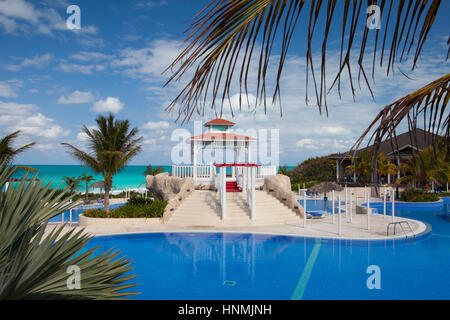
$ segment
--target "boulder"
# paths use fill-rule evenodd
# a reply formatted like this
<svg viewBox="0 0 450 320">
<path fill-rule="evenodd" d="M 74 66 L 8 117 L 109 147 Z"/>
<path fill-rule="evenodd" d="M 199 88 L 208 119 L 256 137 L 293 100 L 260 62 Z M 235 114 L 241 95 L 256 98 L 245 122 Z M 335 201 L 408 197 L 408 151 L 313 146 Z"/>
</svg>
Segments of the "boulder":
<svg viewBox="0 0 450 320">
<path fill-rule="evenodd" d="M 146 187 L 153 195 L 155 199 L 163 200 L 168 202 L 162 220 L 165 224 L 171 216 L 173 212 L 187 196 L 195 190 L 195 186 L 193 178 L 189 177 L 183 178 L 169 176 L 167 172 L 161 173 L 155 176 L 148 175 L 146 178 Z"/>
<path fill-rule="evenodd" d="M 263 189 L 268 192 L 276 198 L 285 205 L 291 209 L 296 213 L 303 217 L 304 211 L 303 207 L 299 203 L 295 194 L 291 189 L 290 179 L 288 176 L 277 174 L 279 175 L 266 177 L 265 176 Z"/>
<path fill-rule="evenodd" d="M 146 185 L 147 189 L 151 192 L 156 199 L 167 201 L 180 196 L 182 201 L 186 197 L 188 193 L 193 191 L 195 187 L 194 180 L 190 177 L 182 178 L 169 176 L 167 172 L 161 173 L 155 176 L 148 175 L 146 178 Z"/>
</svg>

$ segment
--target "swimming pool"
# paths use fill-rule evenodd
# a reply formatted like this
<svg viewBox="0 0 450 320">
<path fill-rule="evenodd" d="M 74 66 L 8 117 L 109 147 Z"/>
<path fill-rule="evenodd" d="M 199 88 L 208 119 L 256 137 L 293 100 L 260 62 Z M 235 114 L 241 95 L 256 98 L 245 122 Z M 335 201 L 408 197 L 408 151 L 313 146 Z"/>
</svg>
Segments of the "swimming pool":
<svg viewBox="0 0 450 320">
<path fill-rule="evenodd" d="M 412 242 L 402 240 L 374 241 L 337 240 L 250 234 L 214 233 L 162 233 L 95 237 L 88 247 L 102 244 L 104 249 L 112 247 L 122 250 L 125 255 L 132 258 L 136 268 L 132 271 L 139 276 L 135 281 L 141 284 L 135 290 L 141 292 L 137 299 L 333 299 L 450 299 L 450 225 L 449 202 L 441 207 L 428 210 L 396 209 L 396 215 L 426 221 L 433 227 L 432 232 Z M 372 265 L 379 266 L 381 288 L 369 290 L 367 284 L 367 268 Z"/>
<path fill-rule="evenodd" d="M 49 220 L 50 223 L 77 223 L 78 221 L 78 216 L 84 212 L 89 209 L 103 209 L 103 204 L 100 204 L 96 205 L 91 205 L 83 206 L 78 208 L 72 209 L 71 213 L 70 210 L 64 212 L 50 219 Z M 124 203 L 118 203 L 120 204 L 116 204 L 110 205 L 110 208 L 113 209 L 124 205 Z"/>
</svg>

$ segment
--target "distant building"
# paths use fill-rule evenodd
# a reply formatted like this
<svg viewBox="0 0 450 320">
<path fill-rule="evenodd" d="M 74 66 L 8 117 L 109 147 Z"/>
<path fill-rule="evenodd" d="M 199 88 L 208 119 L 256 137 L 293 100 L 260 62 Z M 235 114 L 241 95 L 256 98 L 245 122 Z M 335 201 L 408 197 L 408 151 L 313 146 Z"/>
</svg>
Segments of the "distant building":
<svg viewBox="0 0 450 320">
<path fill-rule="evenodd" d="M 437 136 L 418 128 L 415 131 L 415 135 L 410 134 L 410 131 L 404 133 L 396 136 L 396 138 L 386 140 L 381 143 L 378 152 L 383 153 L 386 157 L 390 158 L 399 168 L 405 160 L 412 158 L 414 151 L 421 151 L 431 146 L 432 142 Z M 349 151 L 344 153 L 338 153 L 327 156 L 329 159 L 336 160 L 336 181 L 339 182 L 351 181 L 356 182 L 356 174 L 350 175 L 345 175 L 345 168 L 351 165 L 351 159 L 354 153 Z M 372 150 L 374 146 L 370 144 L 370 146 L 358 150 L 353 158 L 358 159 L 361 151 Z M 400 178 L 400 170 L 397 173 L 397 178 Z"/>
</svg>

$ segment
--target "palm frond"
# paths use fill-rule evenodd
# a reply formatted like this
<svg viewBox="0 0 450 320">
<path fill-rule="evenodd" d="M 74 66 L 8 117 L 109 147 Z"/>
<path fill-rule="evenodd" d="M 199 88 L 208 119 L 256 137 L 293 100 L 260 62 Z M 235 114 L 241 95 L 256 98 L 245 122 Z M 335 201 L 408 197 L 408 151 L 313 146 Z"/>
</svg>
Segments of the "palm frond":
<svg viewBox="0 0 450 320">
<path fill-rule="evenodd" d="M 16 183 L 3 192 L 3 187 L 10 178 L 16 169 L 3 163 L 0 167 L 0 299 L 112 299 L 135 294 L 127 290 L 136 285 L 129 282 L 135 277 L 128 274 L 131 269 L 131 260 L 121 257 L 118 251 L 107 251 L 103 253 L 98 253 L 98 248 L 85 249 L 91 238 L 82 230 L 77 231 L 73 228 L 66 232 L 63 226 L 56 227 L 48 233 L 48 219 L 74 207 L 75 203 L 70 203 L 71 198 L 62 200 L 66 193 L 56 193 L 56 189 L 50 189 L 52 182 L 46 184 L 33 178 L 28 182 Z M 81 289 L 72 289 L 67 285 L 70 275 L 67 268 L 74 265 L 78 266 L 81 274 Z"/>
<path fill-rule="evenodd" d="M 274 59 L 277 66 L 276 78 L 271 95 L 273 104 L 279 101 L 281 107 L 280 81 L 286 59 L 295 31 L 300 33 L 298 37 L 306 36 L 306 101 L 308 102 L 308 84 L 312 77 L 316 103 L 321 111 L 323 105 L 327 113 L 326 95 L 337 83 L 340 96 L 342 73 L 347 71 L 352 92 L 355 96 L 354 82 L 352 78 L 351 54 L 359 47 L 358 70 L 358 84 L 363 79 L 370 91 L 372 89 L 363 63 L 367 46 L 374 44 L 374 52 L 372 66 L 372 77 L 376 68 L 386 67 L 387 76 L 393 69 L 395 64 L 413 54 L 412 69 L 416 67 L 417 62 L 440 6 L 442 0 L 341 0 L 212 0 L 194 19 L 188 30 L 185 48 L 166 70 L 172 72 L 166 84 L 182 79 L 190 70 L 194 70 L 194 75 L 166 109 L 171 112 L 177 108 L 178 118 L 188 121 L 195 112 L 203 114 L 207 103 L 211 102 L 211 111 L 217 115 L 222 115 L 225 100 L 229 101 L 231 115 L 235 114 L 231 104 L 231 88 L 236 80 L 239 84 L 239 108 L 242 108 L 242 96 L 244 92 L 249 106 L 249 73 L 253 65 L 257 66 L 256 87 L 250 89 L 256 93 L 256 104 L 267 107 L 269 66 Z M 326 55 L 329 36 L 332 29 L 341 30 L 340 57 L 339 69 L 330 88 L 326 88 Z M 369 36 L 369 30 L 366 26 L 366 9 L 373 5 L 380 5 L 380 16 L 384 18 L 383 28 L 385 32 L 381 39 L 378 29 L 374 38 Z M 317 40 L 313 36 L 319 36 L 322 43 L 321 59 L 320 66 L 314 66 L 312 57 Z M 273 49 L 277 41 L 282 42 L 276 56 Z M 377 59 L 379 41 L 382 40 L 381 53 Z M 309 3 L 309 11 L 301 18 L 302 13 Z M 361 41 L 357 41 L 356 35 L 362 31 Z M 216 100 L 221 102 L 218 110 L 216 106 Z M 389 52 L 389 56 L 385 58 L 385 52 Z M 337 15 L 342 12 L 342 18 Z"/>
</svg>

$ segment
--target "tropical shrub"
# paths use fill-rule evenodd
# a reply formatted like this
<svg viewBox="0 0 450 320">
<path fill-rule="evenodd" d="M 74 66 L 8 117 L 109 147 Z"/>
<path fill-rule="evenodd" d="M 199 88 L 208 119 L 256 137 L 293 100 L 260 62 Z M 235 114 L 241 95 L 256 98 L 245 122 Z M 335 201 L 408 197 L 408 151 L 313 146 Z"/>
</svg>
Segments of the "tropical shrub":
<svg viewBox="0 0 450 320">
<path fill-rule="evenodd" d="M 334 179 L 336 175 L 335 163 L 327 157 L 318 157 L 314 158 L 311 158 L 304 161 L 292 170 L 288 171 L 292 183 L 299 183 L 316 181 L 318 182 L 330 180 Z"/>
<path fill-rule="evenodd" d="M 54 226 L 51 230 L 48 224 L 48 220 L 63 212 L 72 208 L 75 204 L 69 202 L 70 198 L 63 200 L 67 192 L 62 192 L 57 195 L 55 190 L 49 192 L 51 183 L 45 184 L 35 178 L 28 182 L 19 182 L 11 185 L 4 191 L 4 186 L 17 168 L 7 166 L 5 161 L 0 167 L 0 300 L 12 299 L 113 299 L 136 294 L 124 291 L 136 284 L 124 284 L 136 276 L 127 274 L 131 269 L 131 260 L 120 257 L 120 251 L 98 253 L 97 248 L 85 249 L 92 237 L 74 228 L 65 231 L 65 226 Z M 81 283 L 79 288 L 68 286 L 73 275 L 69 270 L 75 266 L 79 268 L 81 275 Z"/>
<path fill-rule="evenodd" d="M 108 215 L 106 211 L 98 209 L 91 209 L 84 212 L 83 215 L 87 217 L 96 218 L 155 218 L 162 217 L 166 206 L 167 206 L 167 202 L 160 200 L 156 200 L 148 204 L 141 205 L 137 204 L 132 204 L 128 203 L 113 210 L 109 213 Z"/>
<path fill-rule="evenodd" d="M 153 201 L 154 200 L 152 200 L 148 198 L 144 198 L 136 196 L 131 196 L 127 203 L 130 205 L 135 205 L 142 206 L 151 205 Z"/>
<path fill-rule="evenodd" d="M 434 193 L 427 193 L 422 190 L 418 189 L 407 189 L 401 193 L 400 199 L 401 201 L 410 202 L 430 202 L 439 201 L 439 195 Z"/>
</svg>

